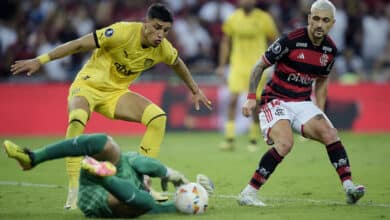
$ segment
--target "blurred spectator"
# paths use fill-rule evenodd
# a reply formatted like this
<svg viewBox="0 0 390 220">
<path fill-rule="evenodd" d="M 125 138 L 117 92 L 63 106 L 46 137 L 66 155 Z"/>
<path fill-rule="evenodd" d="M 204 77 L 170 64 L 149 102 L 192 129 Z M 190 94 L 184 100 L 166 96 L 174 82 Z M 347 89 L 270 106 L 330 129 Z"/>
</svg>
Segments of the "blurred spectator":
<svg viewBox="0 0 390 220">
<path fill-rule="evenodd" d="M 377 82 L 390 82 L 390 41 L 387 41 L 387 43 L 383 53 L 379 56 L 375 62 L 373 67 L 373 71 L 374 75 L 373 76 L 373 80 Z"/>
<path fill-rule="evenodd" d="M 232 14 L 235 9 L 235 6 L 228 2 L 223 0 L 212 0 L 214 1 L 209 1 L 202 6 L 199 12 L 199 17 L 204 21 L 208 23 L 212 23 L 217 22 L 219 23 L 225 21 L 227 17 L 231 14 Z"/>
<path fill-rule="evenodd" d="M 366 71 L 370 71 L 372 68 L 376 58 L 379 55 L 383 53 L 385 47 L 388 40 L 390 27 L 388 18 L 385 15 L 385 7 L 381 1 L 376 1 L 373 7 L 369 9 L 369 13 L 363 16 L 362 26 L 363 28 L 362 50 L 362 54 L 364 61 L 364 67 Z"/>
<path fill-rule="evenodd" d="M 348 18 L 346 13 L 344 9 L 343 0 L 334 0 L 332 1 L 336 8 L 337 8 L 335 16 L 336 21 L 334 25 L 330 31 L 329 34 L 335 42 L 336 45 L 339 51 L 343 51 L 345 47 L 346 32 L 348 25 Z"/>
<path fill-rule="evenodd" d="M 342 52 L 342 54 L 336 58 L 334 66 L 334 72 L 336 73 L 335 77 L 338 78 L 341 82 L 349 84 L 358 82 L 359 81 L 366 78 L 366 77 L 363 70 L 363 61 L 361 57 L 355 53 L 354 49 L 352 48 L 345 48 Z"/>
<path fill-rule="evenodd" d="M 200 24 L 198 18 L 188 13 L 186 13 L 183 17 L 179 18 L 175 21 L 173 25 L 173 29 L 175 33 L 180 50 L 180 54 L 188 65 L 194 72 L 209 71 L 213 68 L 210 59 L 211 38 L 209 34 Z"/>
<path fill-rule="evenodd" d="M 164 0 L 164 1 L 167 5 L 172 11 L 172 12 L 176 14 L 180 12 L 182 10 L 186 8 L 191 8 L 196 5 L 197 5 L 198 1 L 199 0 L 179 0 L 181 1 L 175 0 Z"/>
</svg>

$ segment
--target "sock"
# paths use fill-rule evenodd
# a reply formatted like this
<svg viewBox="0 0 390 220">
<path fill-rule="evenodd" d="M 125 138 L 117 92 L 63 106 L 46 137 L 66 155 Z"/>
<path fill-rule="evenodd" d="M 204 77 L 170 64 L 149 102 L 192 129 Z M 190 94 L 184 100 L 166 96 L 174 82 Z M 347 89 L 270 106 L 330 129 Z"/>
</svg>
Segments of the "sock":
<svg viewBox="0 0 390 220">
<path fill-rule="evenodd" d="M 88 120 L 88 114 L 85 110 L 81 109 L 75 109 L 69 113 L 69 122 L 66 134 L 66 138 L 73 138 L 83 133 L 86 123 Z M 69 188 L 73 188 L 78 186 L 79 172 L 80 172 L 81 164 L 82 157 L 69 157 L 65 158 L 67 174 L 68 174 L 69 184 Z"/>
<path fill-rule="evenodd" d="M 343 182 L 347 180 L 352 180 L 349 161 L 348 158 L 347 154 L 344 147 L 341 142 L 342 141 L 337 141 L 337 142 L 327 145 L 326 147 L 328 154 L 330 160 L 337 172 L 342 183 Z"/>
<path fill-rule="evenodd" d="M 354 184 L 351 180 L 344 180 L 342 184 L 344 189 L 347 190 L 356 186 Z"/>
<path fill-rule="evenodd" d="M 249 184 L 253 187 L 258 190 L 266 181 L 273 172 L 277 166 L 283 159 L 283 157 L 278 154 L 275 148 L 272 148 L 264 154 L 260 161 L 258 169 L 255 171 Z"/>
<path fill-rule="evenodd" d="M 225 125 L 225 136 L 227 140 L 234 140 L 235 136 L 235 124 L 234 120 L 228 120 Z"/>
<path fill-rule="evenodd" d="M 253 187 L 252 185 L 248 184 L 244 189 L 242 192 L 245 194 L 253 194 L 257 193 L 258 189 Z"/>
<path fill-rule="evenodd" d="M 82 156 L 86 155 L 91 156 L 101 152 L 103 149 L 107 141 L 107 136 L 104 134 L 93 134 L 89 135 L 81 135 L 75 138 L 68 139 L 51 144 L 39 149 L 32 151 L 31 157 L 32 161 L 32 165 L 35 166 L 45 161 L 66 157 L 71 156 Z"/>
<path fill-rule="evenodd" d="M 157 160 L 149 157 L 138 157 L 136 158 L 130 162 L 133 168 L 139 173 L 150 176 L 151 177 L 166 177 L 167 175 L 167 168 Z"/>
<path fill-rule="evenodd" d="M 256 145 L 257 143 L 258 138 L 260 133 L 259 124 L 255 122 L 252 122 L 250 126 L 249 133 L 249 137 L 250 143 Z"/>
<path fill-rule="evenodd" d="M 141 119 L 142 124 L 146 125 L 146 131 L 141 142 L 141 144 L 139 152 L 144 155 L 154 158 L 158 156 L 160 150 L 160 146 L 162 142 L 165 133 L 166 119 L 166 115 L 164 111 L 155 104 L 151 104 L 146 107 L 142 116 L 142 121 Z"/>
</svg>

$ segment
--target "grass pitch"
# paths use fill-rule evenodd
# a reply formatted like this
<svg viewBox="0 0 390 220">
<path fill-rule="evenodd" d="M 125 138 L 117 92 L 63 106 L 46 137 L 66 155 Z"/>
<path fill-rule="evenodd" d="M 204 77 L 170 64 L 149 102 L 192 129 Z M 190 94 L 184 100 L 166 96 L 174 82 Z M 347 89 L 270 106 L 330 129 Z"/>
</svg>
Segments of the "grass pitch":
<svg viewBox="0 0 390 220">
<path fill-rule="evenodd" d="M 141 219 L 221 219 L 225 220 L 234 219 L 260 219 L 264 220 L 291 219 L 307 220 L 316 219 L 390 219 L 390 177 L 389 173 L 390 163 L 390 134 L 363 134 L 341 133 L 342 140 L 349 154 L 354 181 L 363 184 L 368 188 L 365 196 L 357 205 L 351 206 L 345 204 L 345 196 L 336 173 L 330 164 L 324 146 L 312 141 L 302 141 L 296 138 L 293 150 L 284 160 L 261 190 L 260 195 L 268 206 L 263 208 L 247 207 L 239 207 L 236 202 L 235 197 L 248 182 L 262 154 L 268 149 L 262 141 L 259 151 L 255 153 L 250 153 L 246 150 L 247 138 L 243 136 L 238 138 L 236 151 L 232 152 L 220 152 L 217 147 L 223 136 L 217 133 L 202 133 L 185 132 L 181 133 L 168 133 L 163 143 L 160 158 L 162 162 L 183 172 L 187 177 L 193 181 L 197 173 L 203 173 L 211 177 L 216 187 L 216 196 L 210 198 L 208 211 L 202 216 L 187 216 L 178 214 L 148 215 L 142 216 Z M 51 161 L 40 165 L 31 171 L 22 172 L 15 161 L 6 158 L 5 153 L 0 152 L 0 219 L 85 219 L 80 211 L 64 211 L 63 207 L 67 194 L 65 167 L 64 160 Z M 36 147 L 61 139 L 60 137 L 7 137 L 22 145 Z M 123 151 L 134 150 L 140 141 L 140 137 L 115 137 Z M 160 183 L 155 180 L 155 186 Z"/>
</svg>

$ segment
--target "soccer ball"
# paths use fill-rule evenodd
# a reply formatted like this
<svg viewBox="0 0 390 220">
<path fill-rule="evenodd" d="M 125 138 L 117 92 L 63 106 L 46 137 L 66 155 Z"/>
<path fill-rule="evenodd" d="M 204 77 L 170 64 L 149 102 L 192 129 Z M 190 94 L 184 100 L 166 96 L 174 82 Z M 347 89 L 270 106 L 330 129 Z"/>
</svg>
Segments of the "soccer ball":
<svg viewBox="0 0 390 220">
<path fill-rule="evenodd" d="M 182 185 L 178 188 L 175 194 L 175 205 L 179 212 L 187 214 L 200 214 L 205 212 L 208 206 L 208 194 L 206 190 L 200 184 L 196 183 L 187 183 L 189 184 Z"/>
</svg>

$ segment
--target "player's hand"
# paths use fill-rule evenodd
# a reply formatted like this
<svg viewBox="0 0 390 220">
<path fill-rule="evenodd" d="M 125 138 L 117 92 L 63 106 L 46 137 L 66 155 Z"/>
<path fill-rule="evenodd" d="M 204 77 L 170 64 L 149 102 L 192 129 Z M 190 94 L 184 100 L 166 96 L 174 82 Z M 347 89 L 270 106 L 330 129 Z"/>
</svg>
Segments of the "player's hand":
<svg viewBox="0 0 390 220">
<path fill-rule="evenodd" d="M 209 100 L 207 98 L 199 88 L 198 91 L 194 94 L 193 95 L 193 101 L 195 105 L 195 109 L 198 110 L 200 110 L 200 102 L 201 102 L 210 110 L 212 110 L 212 102 Z"/>
<path fill-rule="evenodd" d="M 168 176 L 164 178 L 161 179 L 167 181 L 168 181 L 172 183 L 175 187 L 177 187 L 181 185 L 189 183 L 188 179 L 181 173 L 173 169 L 169 168 L 167 168 L 168 170 Z M 165 191 L 167 190 L 167 184 L 163 184 L 164 181 L 163 180 L 161 185 L 164 192 Z"/>
<path fill-rule="evenodd" d="M 208 194 L 208 195 L 212 195 L 214 192 L 215 187 L 214 186 L 213 182 L 210 179 L 210 178 L 203 174 L 198 174 L 196 177 L 196 182 L 204 187 Z"/>
<path fill-rule="evenodd" d="M 23 72 L 27 72 L 28 77 L 37 71 L 38 71 L 41 65 L 41 64 L 38 59 L 34 58 L 36 59 L 32 59 L 16 61 L 12 66 L 11 64 L 11 69 L 10 69 L 12 74 L 15 75 Z"/>
<path fill-rule="evenodd" d="M 244 104 L 242 108 L 242 114 L 246 117 L 248 117 L 252 115 L 252 113 L 256 106 L 256 100 L 252 99 L 248 99 Z"/>
</svg>

